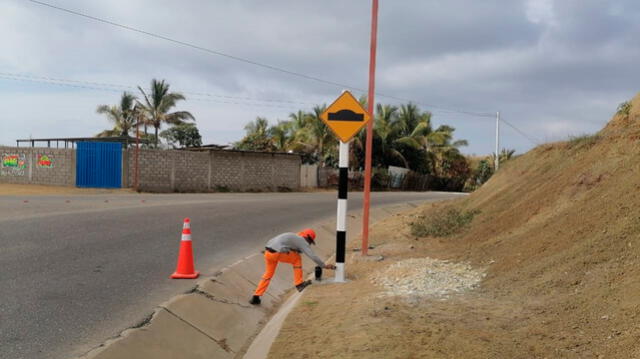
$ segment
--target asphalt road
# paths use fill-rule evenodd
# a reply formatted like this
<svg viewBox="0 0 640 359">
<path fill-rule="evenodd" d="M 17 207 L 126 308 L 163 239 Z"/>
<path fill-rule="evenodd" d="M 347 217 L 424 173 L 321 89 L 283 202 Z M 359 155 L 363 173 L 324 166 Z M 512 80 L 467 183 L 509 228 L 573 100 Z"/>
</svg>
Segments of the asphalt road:
<svg viewBox="0 0 640 359">
<path fill-rule="evenodd" d="M 204 275 L 211 275 L 221 268 L 259 250 L 270 237 L 283 231 L 294 231 L 307 224 L 336 216 L 336 193 L 317 193 L 121 195 L 18 197 L 0 196 L 0 359 L 70 358 L 82 354 L 125 329 L 139 323 L 159 304 L 194 287 L 194 281 L 169 280 L 168 276 L 174 272 L 183 218 L 191 217 L 197 269 Z M 442 193 L 373 193 L 372 206 L 404 202 L 415 202 L 448 199 L 459 195 Z M 361 209 L 362 194 L 350 193 L 349 210 Z"/>
</svg>

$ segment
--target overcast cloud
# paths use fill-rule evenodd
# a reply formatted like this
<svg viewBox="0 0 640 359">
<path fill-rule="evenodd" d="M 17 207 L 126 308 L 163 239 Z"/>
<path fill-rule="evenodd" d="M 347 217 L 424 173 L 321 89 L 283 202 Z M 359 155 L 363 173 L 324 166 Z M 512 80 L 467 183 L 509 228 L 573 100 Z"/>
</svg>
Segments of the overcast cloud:
<svg viewBox="0 0 640 359">
<path fill-rule="evenodd" d="M 380 0 L 377 87 L 379 93 L 413 100 L 434 113 L 434 124 L 449 124 L 456 128 L 456 137 L 470 140 L 466 153 L 486 154 L 494 150 L 494 120 L 441 110 L 448 109 L 494 113 L 499 110 L 505 119 L 537 141 L 549 141 L 597 131 L 608 121 L 619 103 L 632 97 L 640 88 L 640 75 L 637 70 L 640 8 L 638 0 L 459 0 L 443 1 L 410 0 L 398 1 Z M 194 113 L 205 143 L 227 144 L 242 138 L 244 124 L 261 115 L 275 123 L 297 110 L 333 100 L 343 89 L 242 63 L 72 15 L 23 0 L 0 0 L 0 144 L 14 145 L 17 138 L 77 137 L 91 136 L 109 127 L 108 121 L 94 112 L 99 104 L 117 104 L 122 88 L 98 90 L 7 79 L 7 73 L 132 86 L 147 85 L 152 78 L 166 79 L 175 91 L 184 92 L 189 100 L 179 106 Z M 367 87 L 371 1 L 177 1 L 158 0 L 89 2 L 76 0 L 50 0 L 52 4 L 198 45 L 210 49 L 363 89 Z M 524 152 L 535 144 L 505 125 L 502 131 L 503 146 Z M 377 96 L 377 102 L 400 104 L 398 100 Z"/>
</svg>

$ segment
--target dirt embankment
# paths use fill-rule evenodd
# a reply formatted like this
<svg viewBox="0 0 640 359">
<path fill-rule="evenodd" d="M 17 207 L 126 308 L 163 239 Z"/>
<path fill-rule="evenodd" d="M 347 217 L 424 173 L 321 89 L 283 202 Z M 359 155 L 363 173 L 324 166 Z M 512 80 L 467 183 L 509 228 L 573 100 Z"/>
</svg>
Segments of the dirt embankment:
<svg viewBox="0 0 640 359">
<path fill-rule="evenodd" d="M 394 217 L 375 226 L 372 234 L 373 254 L 384 256 L 384 261 L 363 261 L 355 251 L 347 261 L 348 284 L 311 287 L 297 308 L 291 313 L 270 353 L 271 358 L 589 358 L 640 358 L 640 97 L 635 97 L 629 116 L 617 115 L 599 134 L 541 146 L 506 164 L 487 184 L 467 198 L 453 202 L 426 206 L 406 215 Z M 393 296 L 385 295 L 387 285 L 378 278 L 393 265 L 407 259 L 425 257 L 442 260 L 485 274 L 479 285 L 443 296 L 429 293 Z M 459 234 L 441 238 L 418 238 L 410 234 L 409 223 L 450 208 L 480 211 L 466 230 Z"/>
</svg>

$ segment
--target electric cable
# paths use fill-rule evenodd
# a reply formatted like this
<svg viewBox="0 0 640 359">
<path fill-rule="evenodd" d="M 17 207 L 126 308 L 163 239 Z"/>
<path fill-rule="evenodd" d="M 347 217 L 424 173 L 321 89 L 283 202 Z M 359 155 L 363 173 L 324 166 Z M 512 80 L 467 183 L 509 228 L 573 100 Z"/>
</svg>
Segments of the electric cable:
<svg viewBox="0 0 640 359">
<path fill-rule="evenodd" d="M 184 41 L 175 39 L 169 37 L 133 27 L 73 10 L 54 5 L 46 2 L 35 0 L 26 0 L 26 1 L 77 16 L 138 33 L 166 41 L 183 46 L 189 47 L 203 52 L 260 67 L 313 81 L 346 89 L 350 89 L 361 93 L 366 94 L 367 90 L 341 83 L 327 80 L 314 76 L 263 63 L 253 60 L 229 54 Z M 393 99 L 405 102 L 409 102 L 417 104 L 427 108 L 431 108 L 478 117 L 490 117 L 492 114 L 481 112 L 477 112 L 446 108 L 429 104 L 423 102 L 376 92 L 377 96 Z"/>
<path fill-rule="evenodd" d="M 71 84 L 60 82 L 48 81 L 39 79 L 29 78 L 14 77 L 1 73 L 0 74 L 0 79 L 28 82 L 32 82 L 45 84 L 66 87 L 85 89 L 99 91 L 114 92 L 119 93 L 123 90 L 113 88 L 75 84 Z M 292 106 L 283 105 L 248 102 L 219 100 L 210 98 L 205 98 L 189 97 L 184 100 L 187 102 L 191 101 L 210 102 L 224 104 L 243 105 L 255 107 L 283 108 L 292 111 L 296 111 L 300 109 Z"/>
<path fill-rule="evenodd" d="M 506 125 L 510 127 L 522 136 L 526 138 L 528 140 L 533 144 L 537 146 L 541 144 L 543 142 L 529 135 L 501 117 L 499 122 L 502 122 L 506 124 Z"/>
<path fill-rule="evenodd" d="M 0 72 L 0 79 L 6 79 L 10 80 L 32 82 L 67 87 L 119 93 L 124 89 L 137 89 L 137 87 L 119 84 L 72 80 L 56 78 L 44 76 L 37 76 Z M 294 112 L 300 109 L 288 106 L 272 104 L 264 104 L 248 102 L 218 100 L 209 98 L 195 98 L 191 97 L 184 101 L 193 101 L 208 102 L 256 107 L 284 108 Z M 237 97 L 204 93 L 190 92 L 183 93 L 198 94 L 208 96 L 224 97 L 230 99 L 234 99 L 246 101 L 252 100 L 259 101 L 282 102 L 300 104 L 311 104 L 313 103 L 273 100 L 262 100 L 243 97 Z M 534 138 L 523 131 L 503 118 L 499 120 L 504 123 L 536 146 L 540 144 L 540 140 Z M 437 110 L 439 113 L 443 110 Z"/>
<path fill-rule="evenodd" d="M 80 84 L 80 85 L 84 86 L 88 85 L 93 87 L 98 86 L 101 88 L 120 88 L 118 91 L 127 90 L 133 90 L 137 92 L 138 88 L 137 86 L 119 84 L 87 81 L 83 81 L 50 77 L 48 76 L 39 76 L 4 72 L 0 72 L 0 76 L 4 76 L 16 78 L 20 78 L 42 80 L 48 82 Z M 264 99 L 224 95 L 201 92 L 185 91 L 180 91 L 183 93 L 198 96 L 215 97 L 228 99 L 241 100 L 267 102 L 295 104 L 308 105 L 312 105 L 315 103 L 295 101 L 286 100 Z M 149 90 L 147 87 L 142 89 Z"/>
</svg>

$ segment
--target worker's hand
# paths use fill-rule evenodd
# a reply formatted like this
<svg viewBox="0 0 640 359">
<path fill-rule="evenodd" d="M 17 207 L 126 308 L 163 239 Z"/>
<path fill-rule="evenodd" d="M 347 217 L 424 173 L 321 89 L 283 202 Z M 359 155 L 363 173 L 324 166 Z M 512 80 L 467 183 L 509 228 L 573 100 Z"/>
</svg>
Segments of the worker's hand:
<svg viewBox="0 0 640 359">
<path fill-rule="evenodd" d="M 336 268 L 336 266 L 332 264 L 325 264 L 324 267 L 324 269 L 335 270 Z"/>
</svg>

